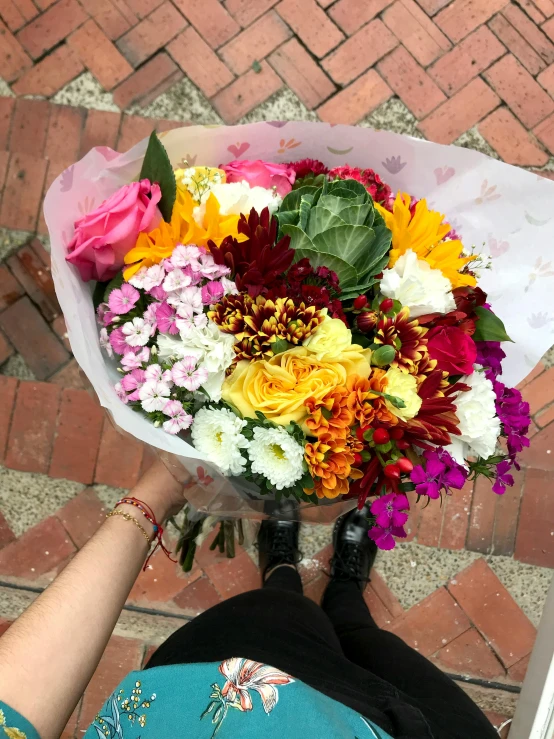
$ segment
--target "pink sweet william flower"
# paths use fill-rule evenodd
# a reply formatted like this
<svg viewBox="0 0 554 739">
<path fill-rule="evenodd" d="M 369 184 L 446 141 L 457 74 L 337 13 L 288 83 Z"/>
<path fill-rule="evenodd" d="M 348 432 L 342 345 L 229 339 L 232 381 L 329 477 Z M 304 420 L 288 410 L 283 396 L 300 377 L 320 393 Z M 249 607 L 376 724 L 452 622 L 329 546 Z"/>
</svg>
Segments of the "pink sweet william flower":
<svg viewBox="0 0 554 739">
<path fill-rule="evenodd" d="M 142 318 L 136 317 L 132 320 L 124 324 L 121 329 L 127 344 L 132 347 L 140 347 L 146 345 L 154 332 L 153 326 Z"/>
<path fill-rule="evenodd" d="M 172 254 L 170 262 L 174 268 L 179 268 L 190 267 L 192 271 L 197 272 L 201 270 L 201 264 L 199 260 L 202 251 L 197 245 L 186 245 L 178 244 Z"/>
<path fill-rule="evenodd" d="M 167 402 L 163 409 L 163 413 L 169 417 L 169 420 L 163 423 L 163 428 L 166 432 L 174 435 L 190 427 L 193 421 L 193 417 L 185 411 L 180 401 L 172 400 Z"/>
<path fill-rule="evenodd" d="M 128 402 L 128 397 L 125 391 L 122 386 L 122 382 L 117 382 L 114 387 L 116 394 L 120 401 L 121 401 L 125 404 L 129 403 Z"/>
<path fill-rule="evenodd" d="M 140 389 L 146 380 L 146 376 L 145 371 L 139 368 L 135 368 L 130 373 L 125 375 L 122 379 L 120 384 L 126 392 L 132 392 L 136 390 Z"/>
<path fill-rule="evenodd" d="M 204 305 L 209 305 L 217 303 L 224 295 L 224 289 L 222 284 L 218 281 L 211 281 L 202 286 L 201 293 L 202 301 Z"/>
<path fill-rule="evenodd" d="M 400 527 L 404 525 L 408 518 L 408 514 L 404 511 L 409 510 L 409 502 L 407 498 L 404 494 L 389 493 L 376 499 L 371 505 L 371 512 L 375 517 L 375 522 L 378 527 L 385 528 L 392 526 L 396 527 Z"/>
<path fill-rule="evenodd" d="M 194 356 L 187 356 L 175 363 L 172 368 L 171 373 L 173 381 L 178 387 L 184 387 L 191 392 L 196 390 L 208 379 L 208 371 L 204 368 L 196 368 L 197 360 Z"/>
<path fill-rule="evenodd" d="M 295 181 L 296 174 L 293 168 L 286 164 L 280 164 L 258 160 L 253 161 L 245 160 L 235 160 L 225 165 L 219 165 L 226 175 L 226 181 L 229 183 L 245 181 L 252 187 L 259 186 L 268 189 L 275 188 L 278 194 L 283 197 L 290 192 Z"/>
<path fill-rule="evenodd" d="M 143 409 L 148 412 L 162 411 L 166 404 L 168 396 L 170 395 L 170 388 L 166 383 L 153 380 L 145 383 L 138 391 Z"/>
<path fill-rule="evenodd" d="M 161 192 L 158 184 L 152 184 L 145 178 L 139 182 L 134 182 L 120 188 L 97 208 L 76 221 L 74 235 L 68 246 L 67 260 L 76 266 L 83 281 L 96 280 L 105 281 L 113 278 L 123 267 L 125 254 L 134 247 L 139 233 L 149 231 L 156 227 L 161 220 L 161 214 L 157 206 L 161 198 Z"/>
<path fill-rule="evenodd" d="M 143 347 L 138 353 L 128 350 L 121 361 L 121 365 L 126 371 L 130 371 L 134 369 L 141 368 L 142 364 L 148 362 L 150 355 L 150 349 L 147 347 Z"/>
<path fill-rule="evenodd" d="M 98 307 L 96 312 L 98 318 L 98 322 L 105 327 L 111 325 L 115 314 L 109 310 L 109 307 L 107 303 L 101 303 Z"/>
<path fill-rule="evenodd" d="M 148 366 L 145 371 L 145 375 L 146 381 L 152 381 L 152 380 L 165 382 L 171 385 L 172 383 L 172 374 L 170 370 L 164 370 L 160 365 L 156 363 Z"/>
<path fill-rule="evenodd" d="M 113 350 L 108 333 L 106 328 L 101 328 L 99 335 L 99 342 L 101 347 L 105 350 L 109 357 L 113 357 Z"/>
<path fill-rule="evenodd" d="M 160 304 L 158 303 L 151 303 L 146 310 L 143 315 L 144 321 L 152 326 L 153 332 L 157 329 L 157 311 Z"/>
<path fill-rule="evenodd" d="M 407 535 L 403 527 L 390 525 L 384 528 L 377 525 L 368 532 L 369 537 L 374 541 L 379 549 L 386 550 L 390 550 L 394 548 L 396 543 L 394 537 L 405 538 Z"/>
<path fill-rule="evenodd" d="M 129 351 L 129 346 L 126 341 L 126 339 L 121 327 L 118 327 L 111 332 L 109 339 L 111 346 L 116 353 L 122 355 Z"/>
<path fill-rule="evenodd" d="M 140 298 L 140 293 L 131 285 L 127 283 L 123 283 L 120 289 L 115 289 L 110 292 L 108 303 L 109 307 L 113 314 L 117 314 L 120 315 L 125 314 L 132 310 Z"/>
<path fill-rule="evenodd" d="M 156 315 L 157 317 L 158 328 L 161 333 L 167 333 L 173 335 L 178 334 L 179 331 L 175 323 L 176 313 L 168 303 L 164 302 L 159 304 Z"/>
<path fill-rule="evenodd" d="M 168 293 L 183 289 L 191 285 L 192 281 L 190 274 L 185 273 L 182 269 L 177 268 L 168 273 L 163 282 L 163 288 Z"/>
</svg>

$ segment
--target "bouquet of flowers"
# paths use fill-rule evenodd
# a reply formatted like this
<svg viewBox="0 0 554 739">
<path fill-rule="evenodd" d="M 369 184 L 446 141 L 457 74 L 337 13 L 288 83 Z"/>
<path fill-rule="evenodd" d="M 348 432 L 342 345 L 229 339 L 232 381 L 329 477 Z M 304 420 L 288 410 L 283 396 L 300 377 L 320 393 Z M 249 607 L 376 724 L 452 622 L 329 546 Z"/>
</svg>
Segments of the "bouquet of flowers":
<svg viewBox="0 0 554 739">
<path fill-rule="evenodd" d="M 477 249 L 467 246 L 449 218 L 412 193 L 391 188 L 371 167 L 331 166 L 312 158 L 280 163 L 258 159 L 237 159 L 228 163 L 185 160 L 173 167 L 159 137 L 152 133 L 138 174 L 95 207 L 91 202 L 64 240 L 64 258 L 83 282 L 96 281 L 91 297 L 97 320 L 97 341 L 120 376 L 111 383 L 117 401 L 163 434 L 184 443 L 179 457 L 196 457 L 194 486 L 214 480 L 197 461 L 204 460 L 245 497 L 257 500 L 294 498 L 304 506 L 354 500 L 361 509 L 370 497 L 371 536 L 381 549 L 391 549 L 404 534 L 410 506 L 406 493 L 414 491 L 417 501 L 437 500 L 460 489 L 467 480 L 485 474 L 499 495 L 513 482 L 510 471 L 528 441 L 529 409 L 518 390 L 501 383 L 503 343 L 512 341 L 479 282 L 491 259 Z M 206 519 L 193 507 L 189 512 L 181 542 L 188 568 Z M 217 543 L 232 555 L 234 535 L 219 506 L 207 507 L 210 525 L 222 521 Z"/>
</svg>

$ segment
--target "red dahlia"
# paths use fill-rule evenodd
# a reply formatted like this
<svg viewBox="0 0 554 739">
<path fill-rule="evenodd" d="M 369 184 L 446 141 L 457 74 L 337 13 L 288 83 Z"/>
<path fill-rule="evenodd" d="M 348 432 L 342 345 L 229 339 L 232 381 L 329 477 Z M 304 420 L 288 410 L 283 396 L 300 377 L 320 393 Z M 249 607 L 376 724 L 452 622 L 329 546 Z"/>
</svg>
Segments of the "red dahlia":
<svg viewBox="0 0 554 739">
<path fill-rule="evenodd" d="M 381 180 L 380 176 L 371 169 L 362 169 L 348 166 L 337 167 L 329 171 L 329 179 L 353 179 L 363 184 L 375 202 L 389 209 L 392 201 L 392 192 L 390 187 Z"/>
</svg>

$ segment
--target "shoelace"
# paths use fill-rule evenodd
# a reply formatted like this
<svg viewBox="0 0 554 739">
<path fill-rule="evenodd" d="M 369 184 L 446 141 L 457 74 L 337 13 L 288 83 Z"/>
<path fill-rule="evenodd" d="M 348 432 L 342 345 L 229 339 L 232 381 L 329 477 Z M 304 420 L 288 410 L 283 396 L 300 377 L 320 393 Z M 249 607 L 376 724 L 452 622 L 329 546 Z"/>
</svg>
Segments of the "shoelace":
<svg viewBox="0 0 554 739">
<path fill-rule="evenodd" d="M 344 543 L 342 557 L 335 553 L 334 564 L 334 570 L 336 579 L 352 580 L 360 583 L 366 583 L 370 581 L 369 577 L 365 578 L 361 576 L 362 566 L 363 566 L 362 557 L 362 550 L 360 546 L 356 544 L 351 544 Z"/>
</svg>

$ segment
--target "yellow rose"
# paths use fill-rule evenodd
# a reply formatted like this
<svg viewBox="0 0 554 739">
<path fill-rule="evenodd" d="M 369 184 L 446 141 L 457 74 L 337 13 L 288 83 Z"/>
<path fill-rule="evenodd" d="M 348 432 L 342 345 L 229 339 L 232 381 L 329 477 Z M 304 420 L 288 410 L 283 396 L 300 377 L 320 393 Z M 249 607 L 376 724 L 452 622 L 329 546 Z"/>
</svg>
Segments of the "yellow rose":
<svg viewBox="0 0 554 739">
<path fill-rule="evenodd" d="M 405 403 L 405 407 L 401 408 L 397 408 L 388 400 L 385 401 L 389 411 L 399 418 L 406 421 L 416 416 L 420 409 L 423 400 L 417 395 L 417 382 L 414 376 L 406 373 L 395 367 L 390 367 L 385 376 L 387 382 L 385 390 L 386 394 L 400 398 Z"/>
<path fill-rule="evenodd" d="M 334 319 L 326 316 L 313 334 L 303 341 L 303 346 L 307 348 L 310 353 L 314 355 L 316 359 L 324 361 L 338 357 L 340 353 L 350 347 L 352 343 L 352 333 L 340 319 Z"/>
<path fill-rule="evenodd" d="M 257 411 L 263 412 L 265 416 L 277 424 L 286 425 L 292 421 L 301 424 L 309 414 L 304 402 L 311 397 L 321 399 L 336 386 L 345 384 L 348 374 L 361 373 L 353 367 L 359 368 L 368 377 L 370 369 L 368 361 L 358 352 L 346 352 L 356 357 L 347 356 L 344 362 L 342 356 L 336 360 L 324 362 L 318 360 L 304 347 L 297 347 L 272 357 L 269 361 L 239 362 L 234 371 L 224 382 L 222 390 L 222 399 L 235 407 L 245 417 L 255 417 Z"/>
</svg>

